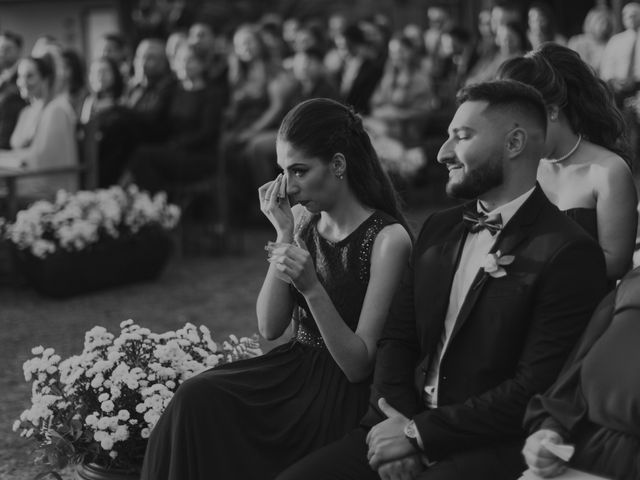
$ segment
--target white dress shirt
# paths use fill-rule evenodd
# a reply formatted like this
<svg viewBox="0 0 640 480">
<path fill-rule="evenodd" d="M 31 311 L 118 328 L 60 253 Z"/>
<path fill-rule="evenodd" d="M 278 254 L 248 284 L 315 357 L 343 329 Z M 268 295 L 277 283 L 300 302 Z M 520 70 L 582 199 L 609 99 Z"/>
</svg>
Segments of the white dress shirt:
<svg viewBox="0 0 640 480">
<path fill-rule="evenodd" d="M 450 293 L 449 302 L 442 335 L 427 374 L 425 386 L 425 397 L 430 408 L 438 407 L 438 388 L 440 364 L 447 347 L 459 313 L 471 285 L 483 263 L 498 237 L 499 233 L 494 236 L 486 228 L 476 233 L 467 234 L 456 272 L 455 272 Z M 534 187 L 520 196 L 490 212 L 485 211 L 480 201 L 476 202 L 478 211 L 487 214 L 490 220 L 500 214 L 504 227 L 532 193 Z"/>
<path fill-rule="evenodd" d="M 634 62 L 632 76 L 632 80 L 640 80 L 640 39 L 640 35 L 634 30 L 626 30 L 611 37 L 608 42 L 603 53 L 600 68 L 600 77 L 604 80 L 619 80 L 624 81 L 628 79 L 631 56 L 634 44 L 636 44 L 634 55 Z"/>
</svg>

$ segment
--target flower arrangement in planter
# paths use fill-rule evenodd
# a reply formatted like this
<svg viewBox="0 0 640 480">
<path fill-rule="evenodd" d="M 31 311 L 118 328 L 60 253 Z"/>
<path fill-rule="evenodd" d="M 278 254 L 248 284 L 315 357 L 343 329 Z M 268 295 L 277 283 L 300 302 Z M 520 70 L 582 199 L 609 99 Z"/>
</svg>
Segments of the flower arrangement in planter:
<svg viewBox="0 0 640 480">
<path fill-rule="evenodd" d="M 92 191 L 82 191 L 72 194 L 60 190 L 53 202 L 43 200 L 34 202 L 30 207 L 19 212 L 14 222 L 4 226 L 4 237 L 15 247 L 16 257 L 30 283 L 41 293 L 61 297 L 134 281 L 151 279 L 159 274 L 169 258 L 172 246 L 168 233 L 179 222 L 180 212 L 177 206 L 168 203 L 166 195 L 162 192 L 152 196 L 133 185 L 126 190 L 118 186 Z"/>
<path fill-rule="evenodd" d="M 157 334 L 128 320 L 121 323 L 121 334 L 117 337 L 98 326 L 86 332 L 83 353 L 63 360 L 51 348 L 35 347 L 31 352 L 36 356 L 24 363 L 25 380 L 32 382 L 31 406 L 23 412 L 12 428 L 23 436 L 36 440 L 38 455 L 35 460 L 56 470 L 71 464 L 87 464 L 134 474 L 140 469 L 149 435 L 175 391 L 182 382 L 206 369 L 241 359 L 262 355 L 257 337 L 238 339 L 232 335 L 220 345 L 212 340 L 209 330 L 203 326 L 197 328 L 188 322 L 182 329 Z"/>
</svg>

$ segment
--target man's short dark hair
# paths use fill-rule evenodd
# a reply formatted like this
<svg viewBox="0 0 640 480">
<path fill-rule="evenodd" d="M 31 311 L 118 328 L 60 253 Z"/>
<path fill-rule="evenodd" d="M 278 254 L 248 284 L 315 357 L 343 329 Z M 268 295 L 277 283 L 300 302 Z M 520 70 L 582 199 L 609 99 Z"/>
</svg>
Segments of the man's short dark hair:
<svg viewBox="0 0 640 480">
<path fill-rule="evenodd" d="M 23 37 L 20 35 L 11 31 L 5 30 L 0 33 L 0 37 L 4 37 L 8 39 L 14 43 L 18 48 L 18 49 L 22 49 L 23 45 Z"/>
<path fill-rule="evenodd" d="M 486 101 L 490 108 L 501 107 L 513 108 L 519 111 L 528 113 L 539 125 L 546 133 L 547 123 L 547 112 L 545 104 L 541 95 L 535 88 L 521 82 L 513 80 L 494 80 L 485 82 L 468 85 L 459 90 L 456 98 L 459 105 L 468 101 Z"/>
</svg>

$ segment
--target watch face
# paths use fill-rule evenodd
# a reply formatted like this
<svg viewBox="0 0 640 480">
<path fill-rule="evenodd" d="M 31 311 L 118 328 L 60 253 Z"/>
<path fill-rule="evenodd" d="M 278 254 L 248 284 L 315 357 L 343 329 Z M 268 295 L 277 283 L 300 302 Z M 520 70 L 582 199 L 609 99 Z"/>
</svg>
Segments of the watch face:
<svg viewBox="0 0 640 480">
<path fill-rule="evenodd" d="M 417 434 L 416 427 L 414 422 L 409 422 L 411 423 L 407 424 L 404 430 L 405 435 L 411 438 L 416 438 Z"/>
</svg>

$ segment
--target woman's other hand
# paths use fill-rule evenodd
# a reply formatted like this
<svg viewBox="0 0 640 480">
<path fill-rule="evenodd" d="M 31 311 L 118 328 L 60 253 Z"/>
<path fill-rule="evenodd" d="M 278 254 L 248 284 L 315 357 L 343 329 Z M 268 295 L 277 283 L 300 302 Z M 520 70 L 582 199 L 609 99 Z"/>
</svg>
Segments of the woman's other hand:
<svg viewBox="0 0 640 480">
<path fill-rule="evenodd" d="M 291 283 L 304 295 L 311 292 L 319 283 L 313 262 L 304 242 L 299 236 L 295 240 L 296 244 L 284 243 L 277 242 L 268 244 L 266 248 L 269 252 L 269 262 L 275 264 L 280 279 L 286 282 Z"/>
<path fill-rule="evenodd" d="M 294 220 L 293 216 L 286 192 L 286 179 L 283 174 L 279 174 L 276 179 L 261 186 L 258 190 L 261 210 L 273 225 L 277 234 L 276 242 L 281 243 L 289 243 L 293 241 Z"/>
<path fill-rule="evenodd" d="M 555 444 L 563 444 L 565 440 L 556 432 L 549 429 L 541 429 L 529 436 L 526 441 L 522 452 L 529 469 L 535 474 L 544 478 L 549 478 L 557 476 L 563 473 L 566 469 L 566 463 L 544 447 L 543 440 Z"/>
</svg>

